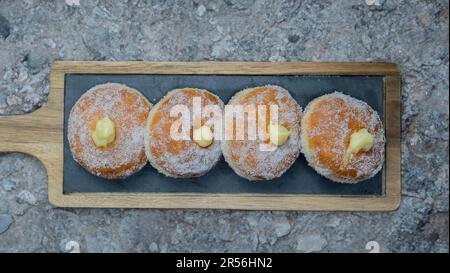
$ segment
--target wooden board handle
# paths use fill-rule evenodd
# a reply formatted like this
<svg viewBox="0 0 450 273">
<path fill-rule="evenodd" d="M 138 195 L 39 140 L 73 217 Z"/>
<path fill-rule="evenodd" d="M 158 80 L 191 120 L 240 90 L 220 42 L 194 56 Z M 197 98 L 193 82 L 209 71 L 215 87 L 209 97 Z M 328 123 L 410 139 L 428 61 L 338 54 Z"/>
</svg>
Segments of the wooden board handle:
<svg viewBox="0 0 450 273">
<path fill-rule="evenodd" d="M 57 94 L 51 94 L 47 103 L 37 110 L 29 114 L 6 116 L 0 116 L 0 152 L 21 152 L 33 155 L 39 158 L 41 154 L 47 154 L 50 152 L 49 148 L 55 144 L 62 144 L 63 122 L 62 112 L 61 109 L 62 105 L 57 105 Z"/>
<path fill-rule="evenodd" d="M 39 142 L 39 136 L 35 134 L 36 130 L 34 123 L 37 120 L 34 113 L 29 114 L 20 115 L 4 116 L 0 116 L 0 152 L 23 152 L 28 153 L 28 147 L 34 143 Z"/>
</svg>

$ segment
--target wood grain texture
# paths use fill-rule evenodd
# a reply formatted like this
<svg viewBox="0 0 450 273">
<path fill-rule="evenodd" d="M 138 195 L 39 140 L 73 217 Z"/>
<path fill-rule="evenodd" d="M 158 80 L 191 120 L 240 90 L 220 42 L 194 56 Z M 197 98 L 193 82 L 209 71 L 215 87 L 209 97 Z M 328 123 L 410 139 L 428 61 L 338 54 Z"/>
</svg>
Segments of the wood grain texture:
<svg viewBox="0 0 450 273">
<path fill-rule="evenodd" d="M 0 152 L 20 152 L 32 155 L 42 161 L 47 170 L 49 202 L 55 206 L 66 207 L 164 208 L 199 208 L 261 210 L 309 210 L 348 211 L 387 211 L 397 209 L 401 200 L 400 159 L 400 72 L 396 64 L 384 63 L 341 63 L 331 62 L 325 63 L 291 62 L 283 63 L 261 62 L 94 62 L 62 61 L 53 63 L 51 75 L 51 89 L 48 101 L 43 107 L 30 114 L 15 116 L 0 116 Z M 385 88 L 385 114 L 383 118 L 387 137 L 385 167 L 383 171 L 384 189 L 386 193 L 382 196 L 345 196 L 323 195 L 273 194 L 222 194 L 188 193 L 77 193 L 63 194 L 63 137 L 64 75 L 69 73 L 98 74 L 211 74 L 234 75 L 371 75 L 384 76 Z"/>
</svg>

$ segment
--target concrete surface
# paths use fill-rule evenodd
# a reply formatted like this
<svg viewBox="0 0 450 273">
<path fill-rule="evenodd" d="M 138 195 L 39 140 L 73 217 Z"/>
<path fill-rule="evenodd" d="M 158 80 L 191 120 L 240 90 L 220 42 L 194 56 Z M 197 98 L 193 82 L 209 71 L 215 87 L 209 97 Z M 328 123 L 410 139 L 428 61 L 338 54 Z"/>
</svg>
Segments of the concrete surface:
<svg viewBox="0 0 450 273">
<path fill-rule="evenodd" d="M 30 112 L 45 103 L 49 90 L 50 64 L 55 60 L 174 60 L 337 61 L 391 61 L 400 65 L 402 72 L 402 152 L 403 200 L 399 211 L 384 213 L 245 212 L 241 211 L 192 210 L 62 209 L 54 209 L 47 201 L 46 171 L 38 160 L 22 154 L 0 154 L 0 252 L 53 252 L 68 251 L 70 245 L 79 245 L 80 252 L 112 252 L 235 251 L 364 252 L 367 241 L 377 241 L 382 252 L 449 252 L 449 166 L 448 162 L 449 130 L 449 74 L 449 5 L 448 1 L 391 1 L 387 0 L 317 1 L 249 1 L 235 0 L 213 1 L 85 1 L 81 0 L 51 1 L 28 0 L 24 1 L 0 0 L 0 115 Z"/>
</svg>

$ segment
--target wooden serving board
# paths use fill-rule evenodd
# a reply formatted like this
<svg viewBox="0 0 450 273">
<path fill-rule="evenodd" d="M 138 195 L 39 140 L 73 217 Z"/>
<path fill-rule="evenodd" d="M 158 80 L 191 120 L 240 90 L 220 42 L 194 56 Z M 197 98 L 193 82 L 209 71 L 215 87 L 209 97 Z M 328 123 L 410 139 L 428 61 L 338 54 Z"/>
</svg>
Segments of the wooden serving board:
<svg viewBox="0 0 450 273">
<path fill-rule="evenodd" d="M 62 61 L 53 63 L 51 75 L 51 89 L 48 101 L 44 106 L 31 114 L 0 117 L 0 152 L 21 152 L 35 156 L 42 161 L 47 170 L 48 178 L 48 193 L 50 204 L 61 207 L 102 207 L 131 208 L 203 208 L 226 209 L 267 210 L 318 210 L 341 211 L 386 211 L 398 208 L 401 196 L 400 166 L 400 71 L 396 65 L 387 63 L 312 63 L 300 62 L 280 63 L 258 62 L 90 62 Z M 382 76 L 384 85 L 383 118 L 387 143 L 385 164 L 381 175 L 383 191 L 381 195 L 347 195 L 274 193 L 268 194 L 263 193 L 167 192 L 68 192 L 64 190 L 64 115 L 66 74 L 100 75 L 241 75 L 278 76 L 282 75 L 317 76 Z"/>
</svg>

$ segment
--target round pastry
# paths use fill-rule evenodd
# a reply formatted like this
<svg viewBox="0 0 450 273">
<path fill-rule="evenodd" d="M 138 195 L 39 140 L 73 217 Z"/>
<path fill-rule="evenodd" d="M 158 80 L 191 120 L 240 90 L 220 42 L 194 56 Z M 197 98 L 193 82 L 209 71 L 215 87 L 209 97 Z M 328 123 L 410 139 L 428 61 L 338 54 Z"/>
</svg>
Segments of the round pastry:
<svg viewBox="0 0 450 273">
<path fill-rule="evenodd" d="M 194 111 L 194 100 L 199 101 L 203 111 L 208 105 L 216 108 L 221 113 L 223 109 L 223 103 L 219 97 L 206 90 L 191 88 L 185 88 L 172 90 L 153 107 L 149 115 L 146 126 L 145 135 L 145 149 L 147 157 L 152 166 L 161 173 L 169 177 L 178 178 L 184 178 L 197 177 L 204 174 L 214 167 L 221 157 L 220 138 L 213 137 L 215 125 L 214 120 L 221 116 L 206 115 L 195 116 Z M 177 105 L 186 108 L 184 119 L 188 114 L 188 123 L 178 123 L 181 119 L 181 115 L 174 115 Z M 180 135 L 174 135 L 174 131 L 180 133 Z"/>
<path fill-rule="evenodd" d="M 233 128 L 234 125 L 244 124 L 244 137 L 239 137 L 238 129 L 233 129 L 233 136 L 222 142 L 222 150 L 225 160 L 234 171 L 240 176 L 249 180 L 270 180 L 281 176 L 294 162 L 297 158 L 300 152 L 300 132 L 302 111 L 300 107 L 287 90 L 278 86 L 268 85 L 264 86 L 246 89 L 235 94 L 231 99 L 226 107 L 229 105 L 241 105 L 246 109 L 257 108 L 256 121 L 257 127 L 257 136 L 255 137 L 248 129 L 250 124 L 255 124 L 249 115 L 235 115 L 234 118 L 227 118 L 227 113 L 225 113 L 225 134 L 230 134 L 228 128 Z M 273 121 L 274 115 L 269 108 L 277 105 L 278 113 L 278 119 Z M 264 116 L 259 115 L 265 112 Z M 260 108 L 262 106 L 266 108 Z"/>
<path fill-rule="evenodd" d="M 144 129 L 147 118 L 151 109 L 151 105 L 143 95 L 136 90 L 121 84 L 109 83 L 93 87 L 81 96 L 71 110 L 68 122 L 68 138 L 70 149 L 75 160 L 88 171 L 94 175 L 109 179 L 118 179 L 127 177 L 141 169 L 147 162 L 144 149 Z"/>
<path fill-rule="evenodd" d="M 371 178 L 381 170 L 384 160 L 384 153 L 385 141 L 382 123 L 378 115 L 368 104 L 364 102 L 339 92 L 335 92 L 317 98 L 311 101 L 305 109 L 302 121 L 302 150 L 309 164 L 320 174 L 335 182 L 350 183 L 356 183 Z"/>
</svg>

